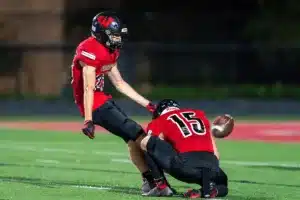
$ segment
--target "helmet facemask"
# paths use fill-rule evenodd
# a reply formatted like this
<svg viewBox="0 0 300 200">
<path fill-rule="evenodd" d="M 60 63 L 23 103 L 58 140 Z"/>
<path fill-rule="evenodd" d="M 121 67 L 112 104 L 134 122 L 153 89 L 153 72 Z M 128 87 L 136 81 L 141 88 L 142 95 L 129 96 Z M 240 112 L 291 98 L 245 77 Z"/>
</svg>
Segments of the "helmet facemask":
<svg viewBox="0 0 300 200">
<path fill-rule="evenodd" d="M 122 48 L 123 44 L 123 37 L 127 32 L 127 28 L 122 28 L 120 32 L 115 32 L 110 29 L 106 29 L 104 32 L 104 36 L 105 44 L 108 48 L 114 49 L 118 49 Z"/>
</svg>

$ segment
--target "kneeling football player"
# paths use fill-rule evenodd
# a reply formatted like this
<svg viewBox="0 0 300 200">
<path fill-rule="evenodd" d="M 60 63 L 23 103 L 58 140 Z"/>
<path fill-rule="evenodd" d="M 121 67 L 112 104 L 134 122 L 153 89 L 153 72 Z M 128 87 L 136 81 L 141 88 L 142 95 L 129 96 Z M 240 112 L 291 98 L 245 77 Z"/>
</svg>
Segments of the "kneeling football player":
<svg viewBox="0 0 300 200">
<path fill-rule="evenodd" d="M 180 109 L 178 103 L 170 99 L 165 99 L 158 104 L 156 109 L 153 113 L 153 119 L 149 124 L 147 128 L 148 135 L 141 141 L 141 147 L 153 160 L 157 167 L 163 170 L 175 178 L 183 182 L 199 184 L 202 188 L 198 190 L 189 190 L 184 196 L 194 198 L 202 197 L 206 198 L 223 197 L 227 195 L 228 191 L 228 183 L 227 176 L 222 169 L 219 168 L 218 155 L 215 142 L 210 132 L 210 123 L 203 111 L 191 109 Z M 162 176 L 160 181 L 157 186 L 144 195 L 151 196 L 169 196 L 173 194 Z"/>
</svg>

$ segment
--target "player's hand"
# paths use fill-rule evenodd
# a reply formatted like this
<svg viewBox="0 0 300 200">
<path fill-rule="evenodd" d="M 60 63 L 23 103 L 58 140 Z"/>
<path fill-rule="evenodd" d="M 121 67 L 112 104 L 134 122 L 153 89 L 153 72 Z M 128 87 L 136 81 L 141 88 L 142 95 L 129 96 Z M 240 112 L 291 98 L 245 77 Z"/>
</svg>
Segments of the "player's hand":
<svg viewBox="0 0 300 200">
<path fill-rule="evenodd" d="M 82 128 L 82 132 L 91 139 L 94 139 L 95 136 L 94 135 L 95 127 L 92 121 L 90 120 L 86 120 L 84 123 L 84 127 Z"/>
<path fill-rule="evenodd" d="M 146 107 L 149 112 L 153 113 L 155 111 L 156 107 L 156 105 L 151 102 L 146 106 Z"/>
</svg>

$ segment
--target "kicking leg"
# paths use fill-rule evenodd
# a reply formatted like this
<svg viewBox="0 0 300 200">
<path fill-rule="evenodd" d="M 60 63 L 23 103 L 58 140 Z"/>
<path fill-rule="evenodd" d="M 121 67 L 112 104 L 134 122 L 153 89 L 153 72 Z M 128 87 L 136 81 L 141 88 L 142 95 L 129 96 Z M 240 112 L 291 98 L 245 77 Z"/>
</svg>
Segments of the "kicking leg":
<svg viewBox="0 0 300 200">
<path fill-rule="evenodd" d="M 141 173 L 142 174 L 143 182 L 141 190 L 142 190 L 142 194 L 149 192 L 151 189 L 155 187 L 155 180 L 156 175 L 153 171 L 149 169 L 147 162 L 146 162 L 144 153 L 140 148 L 137 143 L 131 140 L 131 141 L 128 142 L 128 148 L 130 156 L 130 158 L 133 163 L 138 169 Z"/>
<path fill-rule="evenodd" d="M 103 105 L 97 109 L 93 113 L 93 122 L 98 125 L 104 128 L 115 135 L 122 138 L 127 144 L 131 160 L 140 172 L 142 174 L 143 180 L 147 180 L 149 183 L 154 181 L 153 177 L 151 173 L 145 160 L 143 151 L 140 148 L 140 142 L 141 138 L 145 137 L 146 134 L 141 126 L 134 121 L 127 117 L 127 115 L 116 105 L 114 101 L 110 100 Z"/>
</svg>

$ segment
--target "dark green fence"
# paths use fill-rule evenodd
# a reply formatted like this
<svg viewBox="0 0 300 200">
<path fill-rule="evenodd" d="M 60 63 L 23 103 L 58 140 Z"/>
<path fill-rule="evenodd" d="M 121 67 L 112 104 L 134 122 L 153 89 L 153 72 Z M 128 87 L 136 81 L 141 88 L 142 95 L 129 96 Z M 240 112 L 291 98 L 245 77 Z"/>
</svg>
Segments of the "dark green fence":
<svg viewBox="0 0 300 200">
<path fill-rule="evenodd" d="M 275 46 L 257 45 L 225 44 L 172 44 L 150 43 L 129 43 L 124 47 L 120 61 L 120 68 L 126 80 L 134 86 L 142 93 L 154 99 L 160 99 L 166 97 L 170 97 L 184 99 L 216 99 L 239 98 L 257 98 L 274 99 L 287 98 L 300 99 L 299 79 L 300 69 L 299 65 L 300 61 L 300 51 L 298 46 L 279 45 Z M 23 52 L 34 51 L 45 51 L 45 52 L 62 50 L 66 56 L 66 68 L 70 65 L 75 46 L 69 45 L 29 46 L 20 45 L 2 44 L 0 47 L 1 52 L 0 57 L 2 61 L 0 71 L 0 77 L 9 74 L 14 75 L 18 70 L 20 66 L 20 59 Z M 64 86 L 59 97 L 46 97 L 51 99 L 55 98 L 66 99 L 72 98 L 69 79 Z M 1 98 L 37 98 L 35 94 L 20 95 L 16 90 L 8 94 L 1 94 Z M 106 89 L 117 97 L 120 95 L 108 83 Z M 140 86 L 144 84 L 148 85 L 148 89 L 144 89 Z"/>
</svg>

